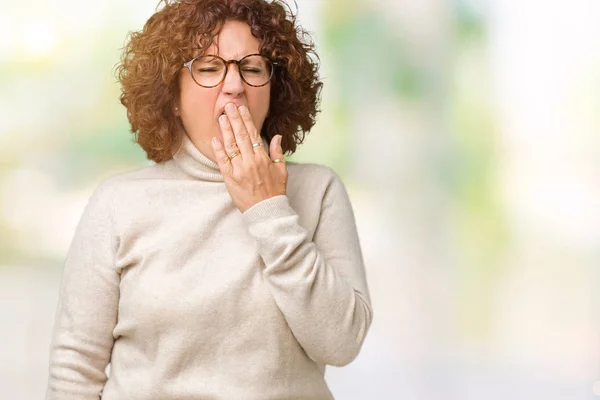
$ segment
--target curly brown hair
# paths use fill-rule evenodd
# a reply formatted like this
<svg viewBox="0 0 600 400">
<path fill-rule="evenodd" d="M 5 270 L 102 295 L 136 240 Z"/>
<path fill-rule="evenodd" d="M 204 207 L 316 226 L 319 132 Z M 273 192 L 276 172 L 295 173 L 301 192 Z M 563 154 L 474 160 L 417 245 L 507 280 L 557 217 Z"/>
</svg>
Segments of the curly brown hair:
<svg viewBox="0 0 600 400">
<path fill-rule="evenodd" d="M 146 152 L 147 158 L 158 163 L 172 158 L 172 150 L 179 141 L 183 126 L 180 119 L 174 114 L 174 106 L 179 96 L 179 83 L 177 78 L 183 63 L 192 58 L 194 53 L 206 51 L 214 42 L 215 37 L 223 23 L 229 20 L 243 21 L 249 25 L 252 33 L 260 41 L 259 52 L 278 63 L 271 84 L 271 98 L 268 115 L 263 124 L 261 135 L 269 142 L 277 134 L 282 134 L 282 146 L 284 153 L 292 154 L 314 124 L 320 101 L 321 82 L 318 75 L 319 59 L 309 33 L 296 23 L 296 16 L 284 0 L 176 0 L 161 0 L 156 9 L 164 2 L 164 7 L 149 18 L 141 31 L 129 33 L 128 39 L 116 68 L 117 79 L 122 85 L 120 100 L 127 110 L 127 115 L 135 140 Z"/>
</svg>

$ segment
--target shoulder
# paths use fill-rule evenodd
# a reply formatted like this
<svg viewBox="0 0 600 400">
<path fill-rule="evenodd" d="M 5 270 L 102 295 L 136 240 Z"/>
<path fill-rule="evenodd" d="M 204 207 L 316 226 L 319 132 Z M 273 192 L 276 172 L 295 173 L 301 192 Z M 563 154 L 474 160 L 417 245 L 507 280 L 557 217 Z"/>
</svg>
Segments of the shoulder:
<svg viewBox="0 0 600 400">
<path fill-rule="evenodd" d="M 156 179 L 165 174 L 164 169 L 160 164 L 154 164 L 127 171 L 115 173 L 102 178 L 96 183 L 87 199 L 87 207 L 93 210 L 102 209 L 109 210 L 112 212 L 119 208 L 119 203 L 128 202 L 134 198 L 139 198 L 140 188 L 146 186 L 152 179 Z"/>
<path fill-rule="evenodd" d="M 137 181 L 141 181 L 151 179 L 157 179 L 169 177 L 169 175 L 164 163 L 152 163 L 152 164 L 144 166 L 131 170 L 113 174 L 104 179 L 103 183 L 107 185 L 121 185 L 131 183 Z"/>
<path fill-rule="evenodd" d="M 288 180 L 287 193 L 291 205 L 298 213 L 300 217 L 300 224 L 314 233 L 318 226 L 325 225 L 343 227 L 339 229 L 348 229 L 352 227 L 348 224 L 354 221 L 354 213 L 349 193 L 340 175 L 331 167 L 325 165 L 313 163 L 298 163 L 288 162 Z"/>
<path fill-rule="evenodd" d="M 287 165 L 290 183 L 294 182 L 302 184 L 317 185 L 329 185 L 335 181 L 341 181 L 340 176 L 330 167 L 322 164 L 312 163 L 306 163 L 288 162 Z"/>
<path fill-rule="evenodd" d="M 169 176 L 164 164 L 160 164 L 152 163 L 152 164 L 127 171 L 115 173 L 103 178 L 99 183 L 96 189 L 97 192 L 113 192 L 118 191 L 135 184 L 146 181 L 155 179 L 168 178 Z"/>
<path fill-rule="evenodd" d="M 289 195 L 295 198 L 297 202 L 308 201 L 309 198 L 316 200 L 321 204 L 334 202 L 341 197 L 347 198 L 347 192 L 342 179 L 338 173 L 332 168 L 325 165 L 314 163 L 304 163 L 288 162 L 288 186 L 287 188 Z"/>
</svg>

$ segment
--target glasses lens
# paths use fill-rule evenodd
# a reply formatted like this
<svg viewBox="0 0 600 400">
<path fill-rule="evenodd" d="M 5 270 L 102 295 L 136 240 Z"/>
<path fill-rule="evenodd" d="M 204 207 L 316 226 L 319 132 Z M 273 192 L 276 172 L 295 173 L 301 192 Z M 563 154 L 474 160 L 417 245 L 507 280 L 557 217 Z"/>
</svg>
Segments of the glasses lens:
<svg viewBox="0 0 600 400">
<path fill-rule="evenodd" d="M 243 59 L 240 66 L 240 71 L 245 81 L 249 84 L 255 86 L 261 86 L 267 84 L 271 78 L 273 69 L 271 61 L 266 57 L 259 55 L 252 55 Z"/>
<path fill-rule="evenodd" d="M 204 56 L 195 60 L 192 65 L 192 71 L 195 81 L 202 86 L 216 86 L 221 80 L 225 73 L 225 63 L 218 58 L 211 56 Z"/>
<path fill-rule="evenodd" d="M 195 81 L 202 86 L 211 87 L 218 85 L 224 77 L 226 69 L 226 65 L 224 61 L 214 56 L 207 55 L 196 59 L 192 64 L 192 72 Z M 273 67 L 271 61 L 267 58 L 261 55 L 252 55 L 243 59 L 240 64 L 240 72 L 244 80 L 249 84 L 253 86 L 262 86 L 266 84 L 270 81 L 273 71 Z"/>
</svg>

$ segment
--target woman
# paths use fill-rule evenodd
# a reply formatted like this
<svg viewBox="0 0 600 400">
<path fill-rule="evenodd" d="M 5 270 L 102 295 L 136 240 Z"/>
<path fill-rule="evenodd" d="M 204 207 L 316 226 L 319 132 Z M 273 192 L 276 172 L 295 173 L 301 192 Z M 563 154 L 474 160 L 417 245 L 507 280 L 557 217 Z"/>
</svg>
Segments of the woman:
<svg viewBox="0 0 600 400">
<path fill-rule="evenodd" d="M 320 87 L 316 65 L 309 56 L 314 47 L 299 40 L 294 17 L 279 3 L 262 0 L 170 0 L 129 40 L 117 71 L 123 88 L 121 98 L 138 143 L 156 164 L 106 179 L 94 192 L 79 223 L 65 263 L 51 349 L 47 399 L 143 399 L 332 399 L 324 378 L 325 365 L 344 366 L 356 358 L 370 326 L 373 315 L 352 208 L 343 183 L 331 169 L 318 164 L 284 163 L 283 152 L 293 152 L 302 140 L 298 132 L 307 132 L 314 124 Z M 104 374 L 110 361 L 109 378 Z"/>
</svg>

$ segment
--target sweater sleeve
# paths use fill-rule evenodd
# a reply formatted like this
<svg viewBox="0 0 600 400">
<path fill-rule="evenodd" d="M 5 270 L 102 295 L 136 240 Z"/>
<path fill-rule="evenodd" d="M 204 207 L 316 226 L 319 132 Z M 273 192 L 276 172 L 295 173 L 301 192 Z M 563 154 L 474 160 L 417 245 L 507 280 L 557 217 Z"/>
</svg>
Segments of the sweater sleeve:
<svg viewBox="0 0 600 400">
<path fill-rule="evenodd" d="M 106 381 L 105 369 L 108 364 L 114 340 L 112 332 L 117 320 L 120 276 L 114 266 L 116 250 L 118 244 L 110 195 L 105 185 L 100 185 L 90 198 L 79 221 L 65 261 L 50 348 L 49 375 L 46 400 L 57 400 L 62 399 L 79 400 L 98 399 Z"/>
<path fill-rule="evenodd" d="M 357 357 L 372 320 L 372 311 L 363 262 L 354 216 L 349 197 L 340 179 L 334 171 L 322 200 L 320 217 L 312 242 L 308 231 L 299 224 L 299 216 L 291 206 L 287 195 L 279 195 L 260 202 L 244 212 L 243 216 L 251 234 L 257 241 L 260 255 L 265 264 L 264 273 L 275 301 L 284 315 L 291 330 L 309 357 L 318 363 L 339 366 L 347 365 Z"/>
</svg>

